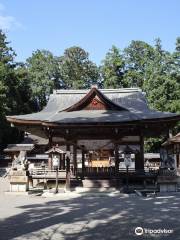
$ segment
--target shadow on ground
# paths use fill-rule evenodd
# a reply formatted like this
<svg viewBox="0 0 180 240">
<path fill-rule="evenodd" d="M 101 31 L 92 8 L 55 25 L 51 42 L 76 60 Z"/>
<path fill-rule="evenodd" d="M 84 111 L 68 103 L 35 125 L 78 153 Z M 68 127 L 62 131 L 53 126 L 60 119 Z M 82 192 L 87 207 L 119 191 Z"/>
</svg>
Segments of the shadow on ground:
<svg viewBox="0 0 180 240">
<path fill-rule="evenodd" d="M 0 221 L 0 239 L 3 240 L 17 239 L 46 240 L 50 239 L 55 240 L 65 239 L 66 240 L 78 240 L 91 239 L 101 240 L 105 239 L 109 240 L 114 239 L 121 239 L 125 240 L 136 239 L 170 239 L 176 240 L 180 239 L 180 194 L 165 196 L 154 198 L 143 198 L 132 195 L 133 196 L 128 196 L 124 195 L 120 196 L 102 196 L 98 194 L 93 196 L 89 195 L 85 195 L 65 200 L 53 200 L 44 202 L 41 204 L 25 204 L 22 206 L 18 206 L 23 212 Z M 138 227 L 153 229 L 173 229 L 173 234 L 160 234 L 156 235 L 144 234 L 141 236 L 136 236 L 134 231 Z"/>
</svg>

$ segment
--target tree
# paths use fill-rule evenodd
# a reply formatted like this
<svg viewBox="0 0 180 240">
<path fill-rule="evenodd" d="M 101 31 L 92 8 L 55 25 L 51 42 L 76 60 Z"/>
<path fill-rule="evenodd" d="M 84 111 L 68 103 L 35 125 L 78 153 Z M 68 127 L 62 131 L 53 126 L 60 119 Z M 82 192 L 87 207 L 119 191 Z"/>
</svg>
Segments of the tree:
<svg viewBox="0 0 180 240">
<path fill-rule="evenodd" d="M 173 112 L 180 112 L 180 103 L 179 99 L 180 93 L 180 38 L 179 36 L 176 40 L 176 47 L 174 53 L 173 52 L 172 57 L 171 64 L 173 65 L 172 68 L 171 75 L 174 80 L 176 83 L 176 85 L 173 90 L 174 96 L 175 94 L 173 104 L 172 103 L 171 108 Z"/>
<path fill-rule="evenodd" d="M 9 45 L 9 43 L 6 38 L 5 34 L 0 30 L 0 99 L 1 103 L 0 108 L 0 149 L 2 149 L 7 143 L 11 141 L 12 143 L 18 141 L 20 138 L 20 133 L 17 129 L 13 128 L 15 129 L 10 128 L 9 124 L 7 124 L 5 117 L 5 115 L 12 114 L 15 112 L 18 113 L 15 109 L 17 105 L 16 103 L 17 97 L 16 91 L 11 91 L 14 87 L 16 84 L 16 77 L 14 69 L 15 71 L 16 64 L 14 63 L 14 59 L 15 53 Z"/>
<path fill-rule="evenodd" d="M 9 46 L 9 42 L 7 40 L 6 36 L 0 28 L 0 63 L 2 64 L 6 64 L 10 66 L 14 62 L 14 58 L 16 55 L 13 49 Z"/>
<path fill-rule="evenodd" d="M 79 47 L 75 46 L 69 48 L 64 51 L 64 55 L 60 57 L 59 58 L 59 62 L 60 78 L 62 82 L 63 87 L 67 89 L 86 89 L 91 87 L 91 85 L 95 84 L 99 84 L 99 72 L 97 66 L 93 62 L 89 60 L 89 53 Z"/>
<path fill-rule="evenodd" d="M 159 38 L 158 40 L 157 38 L 156 43 L 154 50 L 155 56 L 153 61 L 150 61 L 148 67 L 146 71 L 148 76 L 147 80 L 144 84 L 144 88 L 146 91 L 148 100 L 151 107 L 158 110 L 163 111 L 177 112 L 180 111 L 179 94 L 180 96 L 180 83 L 178 79 L 177 73 L 179 70 L 174 71 L 173 67 L 174 68 L 172 63 L 174 62 L 173 55 L 172 55 L 168 52 L 163 50 Z"/>
<path fill-rule="evenodd" d="M 15 70 L 14 69 L 16 81 L 15 87 L 16 97 L 16 114 L 27 114 L 38 110 L 37 108 L 37 104 L 32 97 L 32 93 L 31 84 L 28 73 L 28 70 L 25 64 L 23 63 L 17 63 Z"/>
<path fill-rule="evenodd" d="M 100 68 L 101 73 L 103 81 L 103 84 L 105 88 L 113 88 L 128 87 L 129 85 L 125 78 L 124 80 L 125 67 L 125 63 L 123 57 L 120 52 L 120 51 L 116 46 L 112 46 L 112 48 L 110 49 L 106 55 L 105 59 L 102 61 L 102 65 Z"/>
<path fill-rule="evenodd" d="M 175 77 L 177 80 L 179 84 L 180 80 L 180 38 L 179 36 L 176 40 L 176 45 L 175 50 L 172 55 L 171 61 L 170 63 L 172 68 L 171 75 Z"/>
<path fill-rule="evenodd" d="M 147 78 L 144 83 L 143 87 L 146 92 L 148 101 L 151 108 L 161 111 L 174 112 L 180 112 L 180 104 L 179 100 L 180 92 L 180 82 L 178 78 L 179 74 L 178 75 L 179 68 L 174 67 L 177 63 L 177 52 L 172 54 L 162 49 L 161 41 L 157 38 L 154 50 L 154 59 L 149 62 L 146 71 Z M 146 150 L 150 151 L 157 151 L 161 145 L 164 140 L 163 136 L 159 137 L 161 138 L 149 139 L 146 143 Z M 179 128 L 178 126 L 174 133 L 178 133 L 177 132 Z"/>
<path fill-rule="evenodd" d="M 125 61 L 126 68 L 126 72 L 124 76 L 130 87 L 136 87 L 143 88 L 144 83 L 147 79 L 147 67 L 152 60 L 153 62 L 154 56 L 154 51 L 153 47 L 146 43 L 142 41 L 132 41 L 128 47 L 124 49 L 123 53 Z"/>
<path fill-rule="evenodd" d="M 29 79 L 29 80 L 31 84 L 32 96 L 33 100 L 37 102 L 40 111 L 45 105 L 46 105 L 48 97 L 54 88 L 58 88 L 60 80 L 59 81 L 58 65 L 57 60 L 50 51 L 42 50 L 38 50 L 34 52 L 33 53 L 31 57 L 27 59 L 26 63 L 28 71 Z"/>
<path fill-rule="evenodd" d="M 7 106 L 6 102 L 7 98 L 7 90 L 8 90 L 7 86 L 11 84 L 12 80 L 11 80 L 13 73 L 14 66 L 15 66 L 13 62 L 15 55 L 15 53 L 10 46 L 9 48 L 9 42 L 7 42 L 6 35 L 0 29 L 0 102 L 1 100 L 0 113 L 1 117 L 4 116 L 5 110 Z"/>
</svg>

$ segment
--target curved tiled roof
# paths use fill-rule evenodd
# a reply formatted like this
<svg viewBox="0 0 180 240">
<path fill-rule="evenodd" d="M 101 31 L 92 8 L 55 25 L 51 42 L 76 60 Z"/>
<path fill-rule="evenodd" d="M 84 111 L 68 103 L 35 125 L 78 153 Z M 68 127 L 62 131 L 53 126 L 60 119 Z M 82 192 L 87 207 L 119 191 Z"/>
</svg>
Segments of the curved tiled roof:
<svg viewBox="0 0 180 240">
<path fill-rule="evenodd" d="M 118 105 L 131 110 L 144 111 L 146 111 L 148 108 L 147 102 L 145 97 L 141 90 L 137 88 L 129 88 L 125 89 L 100 89 L 101 92 L 108 98 L 113 102 Z M 54 90 L 53 94 L 52 95 L 51 94 L 47 105 L 43 110 L 43 112 L 64 111 L 63 110 L 68 108 L 75 104 L 83 98 L 89 91 L 90 90 Z"/>
<path fill-rule="evenodd" d="M 74 105 L 84 97 L 85 97 L 90 90 L 55 90 L 50 97 L 46 107 L 40 112 L 31 114 L 15 116 L 8 116 L 7 120 L 11 122 L 19 122 L 20 124 L 24 124 L 28 121 L 38 125 L 44 122 L 55 123 L 59 124 L 82 123 L 117 123 L 137 121 L 141 120 L 146 121 L 150 120 L 153 121 L 159 119 L 167 119 L 176 118 L 180 119 L 180 115 L 172 113 L 161 112 L 149 109 L 145 96 L 141 90 L 137 88 L 128 89 L 106 89 L 96 90 L 98 91 L 111 101 L 122 108 L 121 111 L 103 110 L 82 110 L 78 111 L 68 112 L 65 110 Z M 127 109 L 129 111 L 124 111 Z"/>
</svg>

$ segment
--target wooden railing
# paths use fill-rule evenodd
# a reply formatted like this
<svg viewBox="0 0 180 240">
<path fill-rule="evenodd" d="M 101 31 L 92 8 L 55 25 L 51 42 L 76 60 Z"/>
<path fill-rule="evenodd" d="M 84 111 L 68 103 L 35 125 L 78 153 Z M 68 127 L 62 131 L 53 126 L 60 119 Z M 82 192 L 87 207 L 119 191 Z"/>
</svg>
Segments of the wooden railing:
<svg viewBox="0 0 180 240">
<path fill-rule="evenodd" d="M 78 168 L 76 172 L 76 176 L 83 177 L 81 176 L 92 177 L 98 177 L 111 178 L 119 176 L 120 177 L 126 175 L 126 169 L 124 168 L 118 169 L 118 172 L 115 171 L 115 167 L 85 167 L 84 170 L 84 172 L 82 168 Z M 39 168 L 37 168 L 30 170 L 29 173 L 32 178 L 44 178 L 55 179 L 56 175 L 56 170 L 52 170 Z M 157 175 L 158 171 L 159 170 L 150 171 L 138 170 L 140 171 L 135 171 L 135 169 L 130 168 L 128 171 L 129 176 L 145 176 L 149 177 Z M 66 178 L 66 170 L 59 170 L 58 173 L 58 178 L 62 179 Z M 71 171 L 71 177 L 75 177 Z"/>
<path fill-rule="evenodd" d="M 52 179 L 56 178 L 56 170 L 53 170 L 38 168 L 34 169 L 33 169 L 29 171 L 30 176 L 33 178 L 47 178 Z M 66 170 L 59 170 L 58 173 L 58 178 L 62 178 L 62 179 L 66 178 Z"/>
<path fill-rule="evenodd" d="M 82 168 L 78 168 L 77 171 L 77 175 L 82 176 L 93 176 L 106 177 L 110 177 L 117 176 L 117 175 L 121 176 L 126 174 L 126 169 L 124 168 L 119 168 L 117 172 L 115 171 L 115 167 L 85 167 L 83 172 Z M 148 176 L 153 176 L 157 174 L 158 174 L 158 170 L 147 170 L 149 169 L 141 170 L 136 170 L 133 168 L 129 168 L 128 170 L 128 174 L 131 175 Z"/>
</svg>

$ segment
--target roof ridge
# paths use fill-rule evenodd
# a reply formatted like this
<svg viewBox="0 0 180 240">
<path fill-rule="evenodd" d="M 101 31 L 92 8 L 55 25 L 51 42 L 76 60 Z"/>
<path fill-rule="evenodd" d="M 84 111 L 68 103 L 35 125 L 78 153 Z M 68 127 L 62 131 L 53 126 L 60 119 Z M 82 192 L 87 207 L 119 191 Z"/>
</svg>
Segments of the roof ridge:
<svg viewBox="0 0 180 240">
<path fill-rule="evenodd" d="M 99 91 L 103 93 L 118 93 L 123 92 L 121 93 L 132 92 L 141 92 L 142 94 L 142 89 L 138 88 L 126 88 L 110 89 L 99 89 L 95 88 Z M 92 88 L 90 89 L 76 89 L 78 90 L 72 89 L 54 89 L 53 92 L 54 95 L 59 94 L 69 94 L 67 93 L 71 94 L 74 93 L 72 94 L 88 93 Z"/>
</svg>

